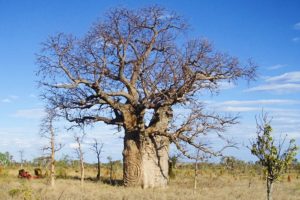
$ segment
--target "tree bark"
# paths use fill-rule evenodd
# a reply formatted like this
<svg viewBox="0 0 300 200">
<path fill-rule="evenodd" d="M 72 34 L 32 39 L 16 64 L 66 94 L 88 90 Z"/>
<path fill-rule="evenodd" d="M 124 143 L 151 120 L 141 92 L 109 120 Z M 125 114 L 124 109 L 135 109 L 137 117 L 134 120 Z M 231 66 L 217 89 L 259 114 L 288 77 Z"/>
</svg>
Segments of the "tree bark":
<svg viewBox="0 0 300 200">
<path fill-rule="evenodd" d="M 51 186 L 54 187 L 55 185 L 55 148 L 54 139 L 54 135 L 55 134 L 51 133 L 51 167 L 50 172 Z"/>
<path fill-rule="evenodd" d="M 146 136 L 148 137 L 143 136 L 138 132 L 125 133 L 124 144 L 123 158 L 124 168 L 124 186 L 140 186 L 144 188 L 166 187 L 168 182 L 168 162 L 169 158 L 168 154 L 169 146 L 169 140 L 162 136 L 154 136 L 156 137 Z"/>
<path fill-rule="evenodd" d="M 123 175 L 124 185 L 127 186 L 140 186 L 142 183 L 142 158 L 140 150 L 140 140 L 139 133 L 137 132 L 133 132 L 127 131 L 125 134 L 124 142 L 123 159 Z"/>
<path fill-rule="evenodd" d="M 143 188 L 164 187 L 166 187 L 168 182 L 168 174 L 169 166 L 168 168 L 169 154 L 169 140 L 166 138 L 162 136 L 157 136 L 153 137 L 145 138 L 144 142 L 142 146 L 142 151 L 141 149 L 142 155 L 143 177 L 142 186 Z"/>
<path fill-rule="evenodd" d="M 272 200 L 272 196 L 273 182 L 271 179 L 267 178 L 267 200 Z"/>
<path fill-rule="evenodd" d="M 101 179 L 101 164 L 100 159 L 101 158 L 97 157 L 97 180 L 100 181 Z"/>
<path fill-rule="evenodd" d="M 198 172 L 198 159 L 195 160 L 194 173 L 194 192 L 197 188 L 197 184 Z"/>
<path fill-rule="evenodd" d="M 83 154 L 81 148 L 80 150 L 80 175 L 81 187 L 84 183 L 85 173 L 84 165 Z"/>
</svg>

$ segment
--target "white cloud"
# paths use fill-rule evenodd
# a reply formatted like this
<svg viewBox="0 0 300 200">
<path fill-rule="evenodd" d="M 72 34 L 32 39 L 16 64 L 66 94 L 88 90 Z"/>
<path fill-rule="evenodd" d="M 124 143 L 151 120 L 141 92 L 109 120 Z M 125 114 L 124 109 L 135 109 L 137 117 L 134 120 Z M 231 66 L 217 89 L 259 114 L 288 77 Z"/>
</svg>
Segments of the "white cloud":
<svg viewBox="0 0 300 200">
<path fill-rule="evenodd" d="M 222 81 L 224 82 L 220 82 L 218 83 L 220 91 L 221 90 L 232 89 L 236 87 L 234 83 L 232 82 L 228 82 Z"/>
<path fill-rule="evenodd" d="M 292 42 L 296 42 L 294 43 L 300 42 L 300 37 L 294 37 L 293 39 L 292 37 Z"/>
<path fill-rule="evenodd" d="M 275 107 L 266 107 L 269 106 L 285 106 L 298 105 L 300 104 L 300 100 L 284 99 L 263 99 L 259 100 L 250 100 L 240 101 L 236 100 L 220 102 L 207 101 L 206 103 L 209 107 L 211 109 L 223 112 L 260 112 L 265 107 L 267 112 L 272 112 L 272 116 L 281 117 L 285 116 L 286 117 L 295 117 L 300 118 L 300 114 L 296 113 L 298 112 L 300 113 L 297 109 L 292 110 Z"/>
<path fill-rule="evenodd" d="M 275 110 L 276 109 L 272 110 L 273 112 L 273 116 L 276 117 L 281 117 L 296 118 L 300 119 L 300 110 L 298 109 L 289 110 L 285 109 L 277 109 Z"/>
<path fill-rule="evenodd" d="M 3 99 L 2 98 L 1 102 L 6 103 L 11 103 L 12 102 L 11 99 L 7 98 Z"/>
<path fill-rule="evenodd" d="M 275 64 L 277 65 L 273 65 L 266 68 L 269 70 L 274 70 L 279 69 L 287 66 L 284 64 Z"/>
<path fill-rule="evenodd" d="M 1 102 L 5 103 L 9 103 L 13 102 L 13 101 L 18 99 L 19 97 L 15 95 L 10 95 L 10 96 L 1 100 Z"/>
<path fill-rule="evenodd" d="M 161 16 L 160 15 L 159 19 L 164 20 L 166 20 L 170 18 L 174 17 L 174 15 L 166 14 Z"/>
<path fill-rule="evenodd" d="M 233 100 L 231 101 L 225 101 L 220 104 L 223 105 L 229 105 L 233 106 L 238 105 L 269 105 L 273 104 L 278 105 L 287 104 L 289 105 L 300 104 L 300 101 L 296 100 L 286 99 L 264 99 L 260 100 L 256 100 L 240 101 Z"/>
<path fill-rule="evenodd" d="M 272 77 L 266 79 L 266 82 L 280 82 L 278 81 L 289 83 L 296 82 L 300 82 L 300 71 L 296 71 L 292 72 L 284 73 L 284 74 Z"/>
<path fill-rule="evenodd" d="M 261 110 L 261 108 L 255 107 L 244 107 L 236 106 L 238 107 L 232 106 L 223 106 L 225 107 L 221 107 L 217 110 L 228 112 L 246 112 L 253 111 L 257 111 Z"/>
<path fill-rule="evenodd" d="M 262 85 L 250 88 L 244 91 L 248 92 L 259 91 L 266 91 L 275 92 L 281 94 L 296 92 L 299 92 L 300 90 L 300 84 L 288 83 L 284 84 L 270 84 Z"/>
<path fill-rule="evenodd" d="M 39 108 L 35 108 L 31 109 L 24 109 L 18 110 L 13 114 L 12 115 L 13 117 L 29 119 L 38 119 L 42 118 L 45 114 L 43 109 Z"/>
<path fill-rule="evenodd" d="M 296 71 L 292 72 L 288 72 L 277 76 L 270 77 L 266 77 L 265 80 L 266 84 L 264 84 L 244 90 L 244 91 L 248 92 L 259 91 L 267 91 L 274 92 L 280 94 L 284 94 L 288 93 L 299 92 L 300 90 L 300 71 Z"/>
<path fill-rule="evenodd" d="M 80 146 L 76 143 L 70 143 L 68 146 L 73 149 L 76 149 Z"/>
<path fill-rule="evenodd" d="M 300 132 L 287 132 L 286 134 L 288 139 L 299 139 L 300 137 Z"/>
<path fill-rule="evenodd" d="M 276 122 L 278 125 L 278 123 L 283 124 L 298 124 L 300 123 L 300 119 L 299 118 L 279 116 L 278 117 L 274 117 L 272 121 Z"/>
<path fill-rule="evenodd" d="M 300 30 L 300 22 L 299 22 L 295 24 L 294 25 L 294 29 L 299 30 Z"/>
<path fill-rule="evenodd" d="M 14 100 L 19 99 L 19 96 L 14 95 L 10 95 L 9 98 Z"/>
<path fill-rule="evenodd" d="M 36 98 L 38 97 L 34 94 L 30 94 L 29 97 L 32 98 Z"/>
</svg>

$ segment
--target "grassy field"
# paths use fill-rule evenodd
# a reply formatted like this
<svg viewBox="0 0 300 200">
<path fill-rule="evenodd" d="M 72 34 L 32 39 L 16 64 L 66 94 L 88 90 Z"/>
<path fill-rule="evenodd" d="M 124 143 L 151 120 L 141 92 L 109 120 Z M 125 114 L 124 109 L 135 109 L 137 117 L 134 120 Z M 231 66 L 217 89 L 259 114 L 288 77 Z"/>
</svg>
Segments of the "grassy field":
<svg viewBox="0 0 300 200">
<path fill-rule="evenodd" d="M 198 186 L 196 190 L 193 189 L 193 170 L 187 167 L 179 169 L 175 169 L 175 177 L 171 179 L 168 187 L 164 189 L 155 189 L 125 188 L 120 185 L 113 185 L 103 182 L 97 182 L 93 180 L 95 173 L 95 169 L 91 167 L 87 169 L 87 179 L 82 187 L 78 178 L 79 173 L 75 170 L 69 168 L 67 178 L 57 178 L 56 185 L 53 189 L 49 186 L 49 182 L 48 178 L 27 180 L 17 178 L 18 169 L 5 169 L 0 176 L 0 200 L 16 199 L 29 200 L 31 199 L 38 200 L 66 199 L 73 200 L 107 199 L 112 200 L 117 199 L 126 200 L 141 199 L 174 200 L 178 199 L 225 200 L 232 200 L 236 199 L 247 200 L 255 200 L 266 199 L 265 188 L 265 183 L 263 179 L 260 175 L 256 175 L 252 173 L 232 173 L 227 171 L 212 169 L 200 170 L 198 178 Z M 274 200 L 300 200 L 300 180 L 295 173 L 290 175 L 292 181 L 288 181 L 287 175 L 283 176 L 280 181 L 275 183 L 273 195 Z M 120 169 L 116 170 L 114 178 L 121 179 L 122 174 Z M 108 172 L 105 168 L 102 169 L 103 175 L 107 181 Z M 33 173 L 33 168 L 27 169 Z"/>
</svg>

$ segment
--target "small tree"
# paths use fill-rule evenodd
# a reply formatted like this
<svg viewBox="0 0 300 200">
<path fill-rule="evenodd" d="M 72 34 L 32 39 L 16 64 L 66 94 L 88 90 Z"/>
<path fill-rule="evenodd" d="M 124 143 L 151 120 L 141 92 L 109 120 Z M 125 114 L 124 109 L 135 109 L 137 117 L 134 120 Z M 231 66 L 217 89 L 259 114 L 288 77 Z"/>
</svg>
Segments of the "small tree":
<svg viewBox="0 0 300 200">
<path fill-rule="evenodd" d="M 0 151 L 0 176 L 2 172 L 2 168 L 5 167 L 9 166 L 12 162 L 12 156 L 8 153 L 10 152 L 1 153 Z"/>
<path fill-rule="evenodd" d="M 24 156 L 24 150 L 20 150 L 19 152 L 20 156 L 20 161 L 21 167 L 20 165 L 21 169 L 23 169 L 23 165 L 24 159 L 23 160 Z"/>
<path fill-rule="evenodd" d="M 200 149 L 197 149 L 196 157 L 195 157 L 194 172 L 194 192 L 197 188 L 197 184 L 198 172 L 198 162 L 201 158 L 200 157 Z"/>
<path fill-rule="evenodd" d="M 42 137 L 47 139 L 49 143 L 45 146 L 43 147 L 43 151 L 46 151 L 47 154 L 50 159 L 50 178 L 51 186 L 54 187 L 55 183 L 55 153 L 61 149 L 63 147 L 62 144 L 56 144 L 56 136 L 55 132 L 54 123 L 55 120 L 58 116 L 55 110 L 56 109 L 46 108 L 45 110 L 46 114 L 44 118 L 41 123 L 40 133 Z"/>
<path fill-rule="evenodd" d="M 196 149 L 195 156 L 193 160 L 194 160 L 194 186 L 193 184 L 194 193 L 197 189 L 197 185 L 199 173 L 199 164 L 200 162 L 203 163 L 207 161 L 209 161 L 207 160 L 213 156 L 214 155 L 208 154 L 203 153 L 200 149 Z"/>
<path fill-rule="evenodd" d="M 84 181 L 85 174 L 84 161 L 84 153 L 82 148 L 82 144 L 85 136 L 85 133 L 84 133 L 80 135 L 75 135 L 74 138 L 77 145 L 76 152 L 77 155 L 80 162 L 80 175 L 81 185 L 83 185 Z"/>
<path fill-rule="evenodd" d="M 251 153 L 258 158 L 266 173 L 267 185 L 267 199 L 270 200 L 272 199 L 272 187 L 274 182 L 284 173 L 287 168 L 291 163 L 296 155 L 298 148 L 295 144 L 295 140 L 291 139 L 288 144 L 286 149 L 284 149 L 284 145 L 286 137 L 276 145 L 272 136 L 271 137 L 272 128 L 270 124 L 270 120 L 268 120 L 268 116 L 266 114 L 262 114 L 259 123 L 256 119 L 257 129 L 257 138 L 251 144 Z"/>
<path fill-rule="evenodd" d="M 112 157 L 110 156 L 108 156 L 107 159 L 109 162 L 108 161 L 109 166 L 110 176 L 109 181 L 110 179 L 110 184 L 112 184 L 113 174 L 113 164 Z"/>
<path fill-rule="evenodd" d="M 103 143 L 98 141 L 95 137 L 94 140 L 94 141 L 91 145 L 91 150 L 94 151 L 97 157 L 97 180 L 100 181 L 101 169 L 101 160 L 100 160 L 103 147 Z"/>
</svg>

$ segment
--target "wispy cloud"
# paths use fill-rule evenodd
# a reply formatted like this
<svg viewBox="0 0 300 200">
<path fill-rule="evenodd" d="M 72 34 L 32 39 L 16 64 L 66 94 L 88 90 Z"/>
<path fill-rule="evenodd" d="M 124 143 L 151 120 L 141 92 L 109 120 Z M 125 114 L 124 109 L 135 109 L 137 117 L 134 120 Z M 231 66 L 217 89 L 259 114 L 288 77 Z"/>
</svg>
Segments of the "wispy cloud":
<svg viewBox="0 0 300 200">
<path fill-rule="evenodd" d="M 11 99 L 7 98 L 3 99 L 0 101 L 3 103 L 11 103 L 12 102 Z"/>
<path fill-rule="evenodd" d="M 277 116 L 284 116 L 284 114 L 290 113 L 290 109 L 280 109 L 276 107 L 281 106 L 289 106 L 298 105 L 300 104 L 300 100 L 286 99 L 263 99 L 259 100 L 237 100 L 218 102 L 206 102 L 207 105 L 214 110 L 220 111 L 223 112 L 252 112 L 261 111 L 266 106 L 267 110 L 277 114 Z M 290 114 L 285 116 L 290 117 Z M 271 106 L 276 106 L 274 107 Z M 300 118 L 300 113 L 299 116 Z"/>
<path fill-rule="evenodd" d="M 32 109 L 22 109 L 18 110 L 13 114 L 11 115 L 14 117 L 28 119 L 39 119 L 43 117 L 44 115 L 45 114 L 43 109 L 39 108 L 34 108 Z"/>
<path fill-rule="evenodd" d="M 34 94 L 30 94 L 29 97 L 32 98 L 36 98 L 38 97 Z"/>
<path fill-rule="evenodd" d="M 255 107 L 247 107 L 243 106 L 245 107 L 239 106 L 222 106 L 224 107 L 220 107 L 218 110 L 225 112 L 242 112 L 257 111 L 261 110 L 261 108 Z"/>
<path fill-rule="evenodd" d="M 68 144 L 69 148 L 73 149 L 77 149 L 79 147 L 78 143 L 70 143 Z M 81 145 L 83 145 L 82 143 Z"/>
<path fill-rule="evenodd" d="M 261 100 L 255 100 L 237 101 L 238 100 L 226 101 L 223 102 L 219 105 L 229 105 L 233 106 L 250 105 L 291 105 L 300 104 L 300 101 L 296 100 L 288 99 L 263 99 Z"/>
<path fill-rule="evenodd" d="M 261 91 L 265 91 L 274 92 L 279 94 L 283 94 L 295 92 L 299 92 L 300 90 L 300 84 L 296 84 L 289 83 L 285 84 L 272 84 L 262 85 L 250 88 L 244 91 L 248 92 Z"/>
<path fill-rule="evenodd" d="M 13 102 L 13 101 L 18 99 L 19 97 L 15 95 L 11 95 L 1 100 L 2 103 L 9 103 Z"/>
<path fill-rule="evenodd" d="M 13 100 L 19 99 L 19 96 L 14 95 L 10 95 L 9 98 Z"/>
<path fill-rule="evenodd" d="M 235 88 L 237 86 L 232 82 L 227 82 L 223 81 L 218 83 L 220 90 L 224 90 L 231 89 Z"/>
<path fill-rule="evenodd" d="M 274 70 L 279 69 L 287 66 L 284 64 L 275 64 L 277 65 L 273 65 L 266 68 L 269 70 Z"/>
<path fill-rule="evenodd" d="M 284 94 L 288 93 L 299 92 L 300 90 L 300 71 L 295 71 L 293 72 L 288 72 L 277 76 L 269 77 L 265 78 L 265 84 L 259 85 L 258 86 L 247 89 L 246 92 L 262 91 L 266 91 L 273 92 L 279 94 Z"/>
<path fill-rule="evenodd" d="M 300 42 L 300 37 L 294 37 L 293 39 L 292 37 L 292 42 L 296 42 L 294 43 Z"/>
<path fill-rule="evenodd" d="M 300 71 L 296 71 L 292 72 L 284 73 L 284 74 L 272 77 L 266 79 L 266 82 L 285 82 L 287 83 L 300 82 Z"/>
<path fill-rule="evenodd" d="M 294 25 L 294 29 L 299 30 L 300 30 L 300 22 L 299 22 L 295 24 Z"/>
</svg>

